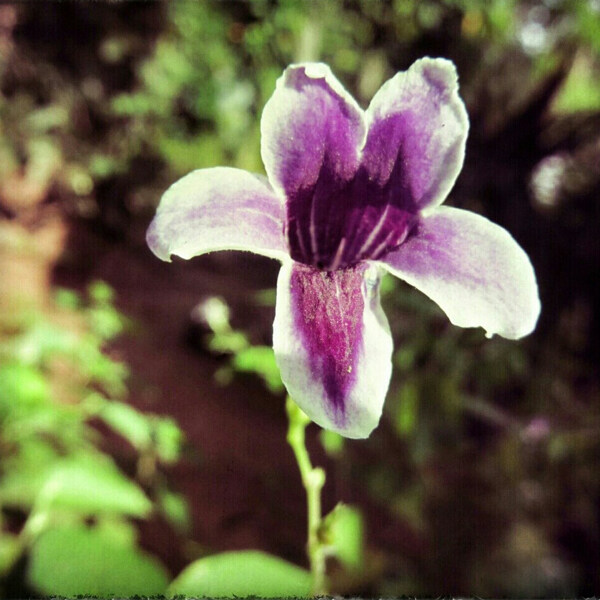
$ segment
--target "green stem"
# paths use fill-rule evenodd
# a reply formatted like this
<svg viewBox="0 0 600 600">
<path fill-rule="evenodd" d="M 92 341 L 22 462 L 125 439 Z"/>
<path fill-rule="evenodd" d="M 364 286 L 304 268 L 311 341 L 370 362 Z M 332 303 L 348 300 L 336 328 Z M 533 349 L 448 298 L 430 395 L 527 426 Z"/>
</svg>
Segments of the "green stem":
<svg viewBox="0 0 600 600">
<path fill-rule="evenodd" d="M 286 406 L 289 422 L 287 440 L 293 451 L 300 471 L 303 485 L 306 490 L 308 519 L 308 538 L 307 549 L 312 577 L 312 595 L 326 595 L 325 576 L 325 548 L 320 538 L 320 533 L 322 521 L 321 506 L 321 491 L 325 481 L 325 471 L 319 467 L 313 467 L 305 444 L 305 430 L 310 420 L 288 396 Z"/>
</svg>

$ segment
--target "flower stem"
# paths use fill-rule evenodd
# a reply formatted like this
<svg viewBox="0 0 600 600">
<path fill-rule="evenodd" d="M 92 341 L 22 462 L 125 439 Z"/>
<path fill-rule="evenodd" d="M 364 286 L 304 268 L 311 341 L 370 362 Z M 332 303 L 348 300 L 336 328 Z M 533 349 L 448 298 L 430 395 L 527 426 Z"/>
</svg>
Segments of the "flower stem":
<svg viewBox="0 0 600 600">
<path fill-rule="evenodd" d="M 292 400 L 289 396 L 286 401 L 286 407 L 289 423 L 287 440 L 293 451 L 299 468 L 303 485 L 306 490 L 308 519 L 308 538 L 307 549 L 312 577 L 312 595 L 326 595 L 325 578 L 325 548 L 320 538 L 320 532 L 322 523 L 321 504 L 321 491 L 325 481 L 325 471 L 319 467 L 313 467 L 305 443 L 305 430 L 310 420 Z"/>
</svg>

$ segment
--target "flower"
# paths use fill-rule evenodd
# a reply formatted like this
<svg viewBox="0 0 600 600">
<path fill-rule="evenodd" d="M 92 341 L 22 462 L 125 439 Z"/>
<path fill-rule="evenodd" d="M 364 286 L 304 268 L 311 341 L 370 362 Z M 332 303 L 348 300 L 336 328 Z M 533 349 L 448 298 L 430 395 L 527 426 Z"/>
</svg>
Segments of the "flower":
<svg viewBox="0 0 600 600">
<path fill-rule="evenodd" d="M 458 94 L 457 74 L 452 61 L 423 58 L 385 83 L 364 112 L 324 63 L 293 64 L 285 70 L 263 112 L 261 123 L 261 152 L 268 178 L 231 168 L 197 169 L 172 185 L 162 198 L 147 235 L 148 245 L 159 258 L 168 261 L 173 254 L 186 259 L 215 250 L 247 250 L 280 260 L 273 338 L 274 351 L 284 384 L 295 402 L 319 425 L 351 438 L 366 438 L 379 422 L 391 374 L 392 338 L 379 299 L 379 280 L 385 270 L 424 292 L 443 309 L 453 324 L 463 327 L 483 327 L 489 336 L 495 333 L 516 340 L 534 329 L 540 310 L 535 274 L 528 257 L 507 231 L 478 215 L 464 210 L 440 206 L 454 184 L 463 163 L 468 125 L 466 109 Z"/>
</svg>

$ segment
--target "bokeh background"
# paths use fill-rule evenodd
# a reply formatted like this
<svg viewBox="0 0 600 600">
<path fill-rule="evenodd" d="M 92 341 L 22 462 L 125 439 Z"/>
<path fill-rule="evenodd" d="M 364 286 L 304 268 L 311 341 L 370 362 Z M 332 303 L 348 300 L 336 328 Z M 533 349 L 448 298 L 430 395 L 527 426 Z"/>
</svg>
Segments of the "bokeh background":
<svg viewBox="0 0 600 600">
<path fill-rule="evenodd" d="M 367 441 L 345 441 L 309 427 L 308 444 L 315 461 L 328 471 L 323 503 L 328 511 L 340 500 L 352 507 L 339 558 L 330 562 L 332 592 L 365 595 L 591 596 L 600 592 L 600 284 L 600 2 L 596 0 L 263 0 L 220 2 L 179 0 L 142 3 L 5 3 L 0 6 L 0 588 L 5 598 L 72 593 L 83 588 L 98 593 L 160 593 L 192 561 L 219 552 L 255 548 L 306 567 L 304 490 L 285 439 L 285 397 L 269 351 L 277 263 L 259 257 L 227 252 L 164 265 L 147 250 L 143 235 L 163 191 L 180 176 L 195 168 L 225 165 L 261 172 L 259 128 L 261 111 L 285 65 L 300 60 L 325 60 L 363 107 L 385 80 L 423 55 L 448 57 L 456 63 L 471 122 L 465 166 L 447 204 L 479 212 L 508 229 L 530 255 L 538 276 L 543 309 L 536 332 L 522 341 L 486 340 L 482 331 L 456 329 L 433 303 L 401 282 L 386 278 L 383 301 L 395 339 L 394 375 L 381 424 Z"/>
</svg>

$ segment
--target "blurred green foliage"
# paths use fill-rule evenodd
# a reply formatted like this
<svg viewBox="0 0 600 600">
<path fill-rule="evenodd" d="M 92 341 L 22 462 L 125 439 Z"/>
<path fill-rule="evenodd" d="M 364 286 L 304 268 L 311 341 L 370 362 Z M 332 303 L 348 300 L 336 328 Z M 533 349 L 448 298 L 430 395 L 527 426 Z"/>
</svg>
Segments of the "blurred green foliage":
<svg viewBox="0 0 600 600">
<path fill-rule="evenodd" d="M 597 106 L 600 19 L 593 0 L 562 0 L 551 2 L 488 0 L 414 0 L 286 1 L 271 3 L 266 0 L 225 3 L 204 0 L 167 3 L 143 9 L 164 23 L 159 36 L 149 43 L 144 30 L 106 31 L 94 39 L 95 47 L 81 52 L 95 64 L 79 79 L 44 56 L 24 55 L 20 61 L 43 75 L 35 78 L 8 62 L 0 63 L 0 70 L 16 89 L 9 95 L 0 95 L 0 169 L 10 210 L 18 210 L 57 189 L 75 213 L 88 218 L 115 219 L 106 213 L 106 188 L 128 176 L 135 181 L 134 189 L 125 190 L 129 212 L 149 210 L 169 181 L 194 169 L 225 164 L 259 172 L 263 170 L 259 152 L 259 115 L 283 69 L 291 61 L 325 60 L 365 105 L 385 79 L 423 53 L 435 54 L 450 47 L 452 58 L 460 62 L 475 51 L 481 54 L 480 73 L 462 72 L 463 93 L 469 100 L 485 71 L 497 68 L 502 56 L 523 49 L 533 75 L 546 72 L 578 48 L 581 54 L 565 89 L 555 102 L 560 110 L 570 112 Z M 508 105 L 496 110 L 512 109 L 532 89 L 528 85 L 513 92 Z M 129 81 L 119 87 L 110 72 L 132 71 Z M 10 188 L 16 181 L 27 187 L 14 202 Z M 492 96 L 502 92 L 497 85 L 490 87 Z M 105 20 L 116 18 L 106 9 Z"/>
<path fill-rule="evenodd" d="M 0 6 L 0 217 L 35 231 L 53 208 L 124 236 L 134 248 L 144 243 L 139 233 L 169 183 L 192 169 L 224 164 L 261 172 L 259 115 L 285 65 L 302 60 L 325 60 L 364 107 L 384 80 L 422 55 L 443 55 L 455 60 L 473 124 L 467 166 L 454 196 L 458 205 L 500 216 L 493 186 L 506 181 L 499 199 L 508 206 L 512 198 L 529 208 L 512 219 L 516 236 L 540 248 L 538 262 L 555 247 L 569 249 L 592 281 L 598 273 L 588 255 L 597 247 L 581 228 L 597 213 L 573 202 L 597 181 L 596 121 L 586 119 L 600 110 L 600 13 L 597 0 L 295 0 L 224 2 L 178 0 L 174 2 L 34 6 L 29 4 Z M 382 560 L 363 538 L 361 515 L 347 506 L 330 519 L 334 553 L 352 575 L 376 559 L 384 565 L 369 579 L 348 580 L 374 595 L 460 593 L 509 596 L 590 595 L 598 579 L 599 418 L 598 379 L 589 375 L 593 332 L 581 285 L 561 305 L 554 275 L 561 265 L 551 265 L 552 281 L 542 282 L 549 323 L 536 338 L 515 343 L 453 328 L 434 305 L 390 276 L 383 281 L 384 302 L 395 340 L 394 378 L 378 434 L 359 448 L 328 431 L 319 437 L 334 468 L 369 491 L 370 500 L 427 539 L 431 549 L 412 563 L 404 558 L 403 535 L 392 539 Z M 174 420 L 142 413 L 127 403 L 128 366 L 111 354 L 109 342 L 127 328 L 109 285 L 94 283 L 85 297 L 57 288 L 51 312 L 12 316 L 0 332 L 0 574 L 15 574 L 27 555 L 26 579 L 36 593 L 69 594 L 86 587 L 86 593 L 151 594 L 165 592 L 169 576 L 139 547 L 135 522 L 160 511 L 179 532 L 190 526 L 187 501 L 164 485 L 156 470 L 178 460 L 183 436 Z M 283 389 L 270 346 L 252 343 L 250 334 L 230 326 L 226 305 L 217 301 L 206 315 L 209 351 L 226 358 L 215 375 L 224 384 L 238 373 L 257 374 L 268 391 L 281 396 Z M 531 170 L 564 131 L 565 183 L 546 182 L 559 202 L 542 206 L 525 196 Z M 235 554 L 214 557 L 209 575 L 203 558 L 193 565 L 187 589 L 178 577 L 168 591 L 199 595 L 222 584 L 245 558 Z M 138 457 L 136 473 L 123 471 L 101 448 L 103 436 L 92 423 L 100 423 L 128 441 Z M 542 115 L 530 111 L 547 80 L 565 74 Z M 551 125 L 531 141 L 514 135 L 538 119 Z M 83 551 L 102 553 L 110 572 L 82 560 Z M 278 568 L 276 559 L 253 553 L 259 569 Z M 502 145 L 494 135 L 507 130 L 507 162 L 502 163 Z M 257 303 L 274 304 L 274 292 L 266 289 Z M 479 188 L 468 187 L 476 172 L 487 179 Z M 528 143 L 536 154 L 518 154 Z M 8 240 L 0 235 L 0 256 Z M 567 126 L 582 123 L 572 135 Z"/>
<path fill-rule="evenodd" d="M 338 504 L 325 518 L 323 523 L 324 531 L 323 535 L 331 545 L 331 555 L 336 557 L 349 572 L 360 571 L 364 566 L 364 522 L 361 512 L 357 508 L 342 504 Z"/>
<path fill-rule="evenodd" d="M 82 524 L 57 526 L 42 533 L 32 548 L 28 576 L 31 583 L 36 589 L 45 594 L 52 595 L 71 596 L 80 595 L 104 597 L 118 595 L 128 596 L 139 595 L 155 596 L 163 594 L 168 584 L 168 574 L 158 560 L 139 550 L 134 543 L 117 538 L 112 531 L 106 531 L 101 528 L 89 528 Z"/>
<path fill-rule="evenodd" d="M 167 594 L 169 596 L 182 596 L 190 597 L 203 596 L 216 598 L 221 597 L 245 597 L 249 596 L 266 598 L 305 597 L 310 594 L 311 584 L 311 577 L 309 572 L 280 559 L 258 551 L 240 551 L 223 553 L 200 559 L 190 564 L 170 585 Z"/>
<path fill-rule="evenodd" d="M 159 562 L 140 551 L 132 518 L 145 519 L 163 503 L 149 499 L 159 491 L 166 499 L 179 524 L 186 522 L 186 509 L 177 495 L 147 477 L 139 468 L 150 459 L 155 470 L 158 462 L 169 464 L 179 459 L 182 433 L 171 419 L 143 413 L 126 404 L 128 368 L 105 351 L 107 343 L 122 332 L 128 321 L 114 308 L 114 291 L 102 281 L 91 283 L 85 299 L 67 289 L 57 289 L 53 318 L 37 313 L 25 313 L 17 320 L 12 320 L 0 336 L 0 515 L 0 575 L 7 576 L 23 555 L 28 554 L 27 581 L 39 593 L 59 595 L 161 594 L 166 590 L 167 574 Z M 138 454 L 138 470 L 135 479 L 123 472 L 101 447 L 102 435 L 92 422 L 101 420 L 131 444 Z"/>
</svg>

